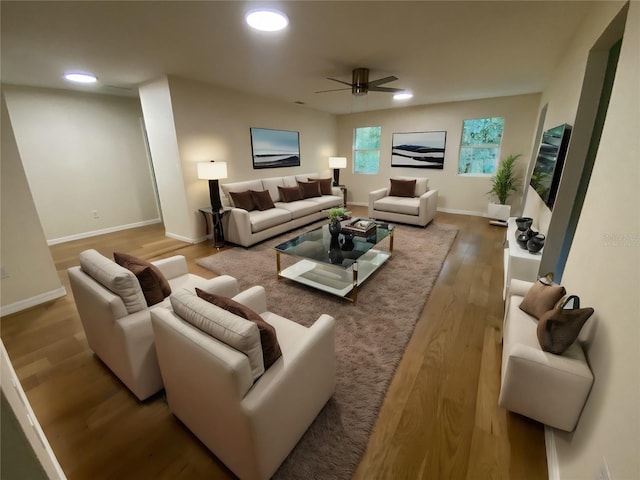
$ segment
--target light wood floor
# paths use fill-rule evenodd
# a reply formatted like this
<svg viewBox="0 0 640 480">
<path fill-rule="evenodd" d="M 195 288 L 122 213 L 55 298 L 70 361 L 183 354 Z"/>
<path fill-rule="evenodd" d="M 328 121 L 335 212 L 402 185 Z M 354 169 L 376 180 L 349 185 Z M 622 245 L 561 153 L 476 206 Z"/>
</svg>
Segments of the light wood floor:
<svg viewBox="0 0 640 480">
<path fill-rule="evenodd" d="M 502 287 L 502 245 L 506 230 L 490 226 L 484 218 L 439 213 L 435 221 L 457 225 L 460 230 L 393 380 L 367 448 L 354 479 L 547 479 L 543 426 L 497 407 L 501 365 Z M 196 265 L 194 260 L 214 253 L 208 243 L 191 245 L 164 237 L 163 227 L 154 225 L 50 247 L 61 280 L 68 293 L 67 297 L 2 319 L 1 336 L 28 397 L 62 467 L 69 479 L 227 479 L 235 477 L 171 414 L 161 394 L 139 403 L 88 349 L 69 286 L 66 269 L 78 263 L 78 252 L 91 247 L 110 257 L 113 251 L 124 251 L 150 260 L 178 254 L 186 255 L 191 272 L 209 278 L 214 274 Z M 352 207 L 355 214 L 367 214 L 363 207 Z"/>
</svg>

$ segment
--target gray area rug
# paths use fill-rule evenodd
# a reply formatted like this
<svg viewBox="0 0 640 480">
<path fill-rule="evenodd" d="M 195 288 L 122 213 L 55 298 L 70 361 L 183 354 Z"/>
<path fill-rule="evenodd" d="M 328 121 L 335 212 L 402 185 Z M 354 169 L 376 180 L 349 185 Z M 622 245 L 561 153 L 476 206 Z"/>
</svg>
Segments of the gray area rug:
<svg viewBox="0 0 640 480">
<path fill-rule="evenodd" d="M 426 229 L 401 225 L 396 227 L 393 256 L 360 289 L 356 305 L 336 297 L 287 280 L 277 280 L 274 246 L 293 237 L 299 232 L 311 229 L 314 225 L 273 238 L 247 249 L 238 247 L 198 260 L 198 264 L 218 274 L 227 274 L 238 278 L 242 290 L 256 284 L 266 288 L 268 309 L 306 326 L 310 325 L 324 312 L 336 317 L 337 386 L 335 394 L 276 473 L 275 479 L 350 479 L 365 449 L 388 387 L 457 232 L 457 227 L 432 222 Z M 283 269 L 292 262 L 283 254 Z M 386 239 L 383 248 L 389 247 Z"/>
</svg>

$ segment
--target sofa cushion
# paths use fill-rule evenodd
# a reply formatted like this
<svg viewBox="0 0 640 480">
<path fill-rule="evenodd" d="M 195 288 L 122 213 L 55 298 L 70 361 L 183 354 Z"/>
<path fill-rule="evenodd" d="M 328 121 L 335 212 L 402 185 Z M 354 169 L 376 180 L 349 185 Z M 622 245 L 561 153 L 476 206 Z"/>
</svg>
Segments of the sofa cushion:
<svg viewBox="0 0 640 480">
<path fill-rule="evenodd" d="M 416 180 L 415 189 L 415 196 L 421 196 L 429 190 L 428 185 L 429 179 L 425 177 L 419 177 L 397 176 L 392 177 L 392 179 L 405 180 Z"/>
<path fill-rule="evenodd" d="M 252 373 L 252 377 L 254 381 L 264 373 L 264 366 L 258 326 L 254 323 L 206 301 L 185 289 L 173 293 L 170 297 L 170 301 L 175 314 L 205 333 L 233 348 L 245 354 L 248 358 Z"/>
<path fill-rule="evenodd" d="M 299 180 L 298 184 L 303 197 L 304 199 L 315 197 L 320 197 L 321 195 L 320 185 L 317 181 L 307 182 L 300 182 Z"/>
<path fill-rule="evenodd" d="M 374 210 L 383 211 L 401 214 L 412 215 L 419 215 L 419 209 L 420 201 L 418 197 L 398 197 L 386 196 L 374 202 Z"/>
<path fill-rule="evenodd" d="M 578 308 L 572 309 L 558 308 L 554 308 L 543 314 L 540 318 L 537 327 L 537 337 L 542 350 L 555 354 L 562 354 L 573 344 L 578 337 L 584 324 L 594 312 L 594 308 Z"/>
<path fill-rule="evenodd" d="M 136 276 L 129 270 L 121 266 L 102 255 L 94 249 L 89 249 L 80 253 L 80 264 L 81 270 L 103 286 L 122 299 L 126 309 L 129 314 L 137 312 L 147 308 L 146 300 Z"/>
<path fill-rule="evenodd" d="M 307 177 L 302 177 L 298 178 L 294 175 L 289 175 L 291 176 L 283 176 L 282 178 L 284 187 L 297 187 L 297 182 L 298 180 L 302 180 Z"/>
<path fill-rule="evenodd" d="M 241 192 L 231 192 L 229 193 L 235 207 L 243 209 L 249 211 L 255 210 L 256 206 L 254 203 L 251 191 L 245 191 Z"/>
<path fill-rule="evenodd" d="M 334 180 L 331 178 L 314 178 L 310 176 L 307 181 L 310 182 L 315 182 L 319 183 L 321 195 L 333 195 L 332 185 Z"/>
<path fill-rule="evenodd" d="M 406 197 L 415 197 L 415 192 L 416 180 L 403 180 L 391 178 L 390 181 L 390 185 L 389 196 Z"/>
<path fill-rule="evenodd" d="M 263 320 L 261 316 L 246 306 L 230 298 L 204 291 L 198 288 L 195 289 L 197 296 L 232 313 L 255 323 L 258 327 L 260 334 L 261 345 L 265 370 L 269 368 L 282 354 L 279 344 L 275 328 Z"/>
<path fill-rule="evenodd" d="M 286 203 L 280 202 L 276 204 L 277 207 L 286 210 L 290 212 L 292 219 L 300 218 L 320 211 L 319 204 L 311 199 L 308 200 L 301 200 L 293 202 Z"/>
<path fill-rule="evenodd" d="M 268 190 L 264 190 L 262 191 L 251 191 L 251 196 L 254 204 L 258 210 L 262 211 L 270 209 L 275 208 L 274 203 L 272 199 Z"/>
<path fill-rule="evenodd" d="M 113 252 L 115 262 L 133 272 L 139 283 L 148 306 L 155 305 L 171 294 L 171 288 L 169 282 L 158 268 L 149 262 L 128 254 L 119 252 Z"/>
<path fill-rule="evenodd" d="M 291 202 L 303 199 L 302 193 L 298 185 L 294 187 L 278 187 L 282 201 L 283 202 Z"/>
<path fill-rule="evenodd" d="M 317 211 L 323 210 L 335 207 L 341 207 L 343 202 L 343 197 L 332 195 L 322 195 L 324 196 L 309 198 L 304 201 L 314 202 L 317 206 L 318 204 Z"/>
<path fill-rule="evenodd" d="M 264 190 L 261 180 L 248 180 L 250 181 L 237 182 L 219 185 L 225 195 L 228 198 L 230 206 L 235 207 L 233 200 L 230 195 L 230 192 L 241 192 L 253 190 L 258 191 Z"/>
<path fill-rule="evenodd" d="M 537 280 L 528 291 L 519 306 L 520 309 L 538 319 L 544 314 L 555 307 L 559 300 L 564 296 L 566 292 L 564 287 L 560 285 L 548 285 Z"/>
<path fill-rule="evenodd" d="M 274 208 L 269 210 L 261 211 L 256 210 L 249 213 L 249 219 L 252 233 L 256 233 L 287 222 L 291 220 L 292 218 L 291 212 L 282 208 Z M 278 203 L 275 207 L 286 204 Z"/>
<path fill-rule="evenodd" d="M 270 178 L 262 179 L 263 188 L 269 191 L 271 198 L 273 202 L 281 201 L 280 193 L 277 187 L 279 186 L 284 187 L 283 177 L 274 177 Z"/>
</svg>

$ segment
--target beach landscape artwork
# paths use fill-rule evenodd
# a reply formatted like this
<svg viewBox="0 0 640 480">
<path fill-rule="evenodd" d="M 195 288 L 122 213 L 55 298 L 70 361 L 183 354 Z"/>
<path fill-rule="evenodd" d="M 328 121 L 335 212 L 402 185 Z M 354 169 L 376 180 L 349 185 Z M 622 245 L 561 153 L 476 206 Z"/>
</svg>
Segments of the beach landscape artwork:
<svg viewBox="0 0 640 480">
<path fill-rule="evenodd" d="M 257 128 L 250 128 L 252 146 L 253 166 L 254 169 L 300 166 L 299 132 Z"/>
<path fill-rule="evenodd" d="M 437 131 L 433 132 L 423 132 L 393 133 L 392 140 L 392 144 L 391 167 L 397 167 L 430 168 L 435 169 L 443 169 L 446 138 L 446 131 Z"/>
</svg>

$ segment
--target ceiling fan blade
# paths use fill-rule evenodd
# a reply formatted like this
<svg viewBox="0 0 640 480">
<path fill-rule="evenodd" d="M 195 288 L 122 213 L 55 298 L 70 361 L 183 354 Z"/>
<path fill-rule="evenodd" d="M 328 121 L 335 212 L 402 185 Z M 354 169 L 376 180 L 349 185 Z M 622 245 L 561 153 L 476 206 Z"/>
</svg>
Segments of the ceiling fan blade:
<svg viewBox="0 0 640 480">
<path fill-rule="evenodd" d="M 342 88 L 319 91 L 314 92 L 316 93 L 322 93 L 338 91 L 351 90 L 351 87 L 347 88 Z"/>
<path fill-rule="evenodd" d="M 347 85 L 351 87 L 352 85 L 351 83 L 347 82 L 337 79 L 329 77 L 326 78 L 328 79 L 337 82 Z"/>
<path fill-rule="evenodd" d="M 369 91 L 385 92 L 392 93 L 402 92 L 406 90 L 400 88 L 380 87 L 373 87 L 369 86 Z"/>
<path fill-rule="evenodd" d="M 377 80 L 371 81 L 368 84 L 370 88 L 397 80 L 398 80 L 398 78 L 394 76 L 389 76 Z"/>
</svg>

